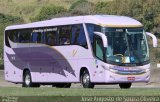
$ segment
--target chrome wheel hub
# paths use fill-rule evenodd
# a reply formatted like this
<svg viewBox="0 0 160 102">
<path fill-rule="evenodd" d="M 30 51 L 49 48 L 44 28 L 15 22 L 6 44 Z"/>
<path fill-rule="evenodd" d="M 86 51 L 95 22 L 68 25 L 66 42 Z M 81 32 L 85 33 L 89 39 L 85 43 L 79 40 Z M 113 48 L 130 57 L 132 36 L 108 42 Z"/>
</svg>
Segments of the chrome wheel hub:
<svg viewBox="0 0 160 102">
<path fill-rule="evenodd" d="M 85 74 L 83 78 L 83 83 L 89 83 L 89 75 L 87 74 Z"/>
<path fill-rule="evenodd" d="M 25 80 L 26 85 L 29 85 L 31 80 L 30 81 L 30 76 L 28 75 L 26 75 Z"/>
</svg>

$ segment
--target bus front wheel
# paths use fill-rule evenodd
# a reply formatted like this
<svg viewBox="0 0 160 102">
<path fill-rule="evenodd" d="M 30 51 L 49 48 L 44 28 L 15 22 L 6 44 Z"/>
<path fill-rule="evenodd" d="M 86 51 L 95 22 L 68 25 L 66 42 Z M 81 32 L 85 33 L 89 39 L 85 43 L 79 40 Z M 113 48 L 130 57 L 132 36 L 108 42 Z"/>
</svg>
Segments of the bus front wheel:
<svg viewBox="0 0 160 102">
<path fill-rule="evenodd" d="M 86 69 L 81 76 L 81 84 L 82 84 L 84 88 L 94 88 L 94 83 L 91 83 L 90 78 L 90 77 L 89 73 Z"/>
<path fill-rule="evenodd" d="M 132 83 L 120 83 L 119 86 L 121 89 L 129 89 L 131 87 Z"/>
<path fill-rule="evenodd" d="M 23 78 L 23 82 L 22 87 L 40 87 L 40 84 L 36 83 L 32 83 L 31 75 L 29 70 L 26 70 L 24 73 Z"/>
</svg>

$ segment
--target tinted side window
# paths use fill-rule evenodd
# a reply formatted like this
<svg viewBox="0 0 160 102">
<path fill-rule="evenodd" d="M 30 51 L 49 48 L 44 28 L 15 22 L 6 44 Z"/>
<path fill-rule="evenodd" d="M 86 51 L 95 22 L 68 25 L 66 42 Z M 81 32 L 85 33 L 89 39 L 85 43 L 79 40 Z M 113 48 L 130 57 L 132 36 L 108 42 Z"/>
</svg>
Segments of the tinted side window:
<svg viewBox="0 0 160 102">
<path fill-rule="evenodd" d="M 59 27 L 59 45 L 67 45 L 71 44 L 71 26 L 63 26 Z"/>
<path fill-rule="evenodd" d="M 12 31 L 5 31 L 5 45 L 8 47 L 10 47 L 9 40 L 9 33 Z"/>
<path fill-rule="evenodd" d="M 58 45 L 57 44 L 58 40 L 57 42 L 57 27 L 52 27 L 54 28 L 51 27 L 49 28 L 40 28 L 33 30 L 32 34 L 32 38 L 31 39 L 32 43 L 39 43 L 46 44 L 52 46 Z"/>
<path fill-rule="evenodd" d="M 89 48 L 87 46 L 87 42 L 85 34 L 83 27 L 83 25 L 73 25 L 72 28 L 72 44 L 74 45 L 78 45 L 82 46 L 86 48 Z"/>
<path fill-rule="evenodd" d="M 35 43 L 43 43 L 44 41 L 43 37 L 44 39 L 43 34 L 44 33 L 38 32 L 33 32 L 32 35 L 32 42 Z"/>
<path fill-rule="evenodd" d="M 87 29 L 91 43 L 93 43 L 93 39 L 94 31 L 94 25 L 92 24 L 87 24 Z"/>
<path fill-rule="evenodd" d="M 52 46 L 58 45 L 57 44 L 57 33 L 53 31 L 49 32 L 45 32 L 45 44 Z"/>
<path fill-rule="evenodd" d="M 18 42 L 18 31 L 16 30 L 12 30 L 8 32 L 9 38 L 12 42 L 16 42 L 14 43 Z"/>
<path fill-rule="evenodd" d="M 31 31 L 29 30 L 20 30 L 18 33 L 19 43 L 29 43 L 30 41 Z"/>
<path fill-rule="evenodd" d="M 30 42 L 31 34 L 31 30 L 24 29 L 22 30 L 10 30 L 5 32 L 5 42 L 6 46 L 11 47 L 9 43 L 9 40 L 15 43 L 29 43 Z"/>
<path fill-rule="evenodd" d="M 93 24 L 86 24 L 87 28 L 87 29 L 91 43 L 91 44 L 93 48 L 93 40 L 94 32 L 101 32 L 101 27 L 97 25 Z"/>
<path fill-rule="evenodd" d="M 95 36 L 94 41 L 94 53 L 96 57 L 102 60 L 103 60 L 104 56 L 103 55 L 103 45 L 102 40 L 99 36 Z"/>
</svg>

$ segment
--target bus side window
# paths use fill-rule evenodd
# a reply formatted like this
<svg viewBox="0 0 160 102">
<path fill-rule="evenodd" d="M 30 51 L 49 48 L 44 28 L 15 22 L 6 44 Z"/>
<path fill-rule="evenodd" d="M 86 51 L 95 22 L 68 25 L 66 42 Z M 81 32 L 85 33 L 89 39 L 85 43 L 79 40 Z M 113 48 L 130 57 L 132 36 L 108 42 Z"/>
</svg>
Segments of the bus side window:
<svg viewBox="0 0 160 102">
<path fill-rule="evenodd" d="M 89 36 L 92 47 L 93 49 L 93 40 L 94 32 L 101 32 L 101 27 L 97 25 L 93 24 L 88 24 L 90 23 L 86 24 L 87 29 Z"/>
<path fill-rule="evenodd" d="M 79 45 L 85 48 L 89 48 L 87 46 L 87 43 L 85 33 L 83 27 L 83 25 L 74 25 L 72 28 L 72 44 L 75 45 Z"/>
<path fill-rule="evenodd" d="M 70 45 L 71 43 L 71 26 L 62 26 L 61 28 L 60 26 L 59 37 L 59 45 Z"/>
<path fill-rule="evenodd" d="M 25 40 L 23 35 L 22 34 L 18 34 L 19 36 L 19 43 L 24 43 L 24 39 Z"/>
<path fill-rule="evenodd" d="M 43 41 L 43 37 L 41 32 L 33 32 L 32 35 L 32 42 L 35 43 L 42 43 Z"/>
<path fill-rule="evenodd" d="M 31 31 L 29 30 L 22 30 L 18 32 L 19 42 L 20 43 L 29 43 L 30 41 Z"/>
<path fill-rule="evenodd" d="M 52 46 L 58 45 L 57 44 L 57 38 L 56 34 L 57 36 L 56 32 L 52 32 L 54 31 L 50 32 L 45 32 L 45 44 Z"/>
<path fill-rule="evenodd" d="M 76 25 L 77 26 L 73 26 L 72 31 L 72 43 L 73 45 L 77 45 L 78 43 L 77 39 L 78 39 L 80 32 L 80 27 Z"/>
<path fill-rule="evenodd" d="M 13 36 L 12 34 L 12 39 L 10 39 L 14 42 L 18 42 L 18 33 L 16 32 L 14 32 Z"/>
<path fill-rule="evenodd" d="M 42 39 L 42 33 L 37 33 L 37 41 L 36 39 L 37 43 L 41 43 Z"/>
<path fill-rule="evenodd" d="M 94 39 L 94 53 L 96 57 L 102 60 L 104 60 L 103 57 L 104 59 L 103 52 L 103 44 L 102 40 L 99 36 L 95 36 Z"/>
<path fill-rule="evenodd" d="M 93 46 L 93 41 L 94 29 L 94 25 L 92 24 L 85 24 L 87 25 L 87 29 L 91 43 Z"/>
<path fill-rule="evenodd" d="M 10 31 L 5 31 L 5 42 L 6 46 L 11 47 L 9 41 L 9 40 L 15 43 L 19 42 L 18 41 L 18 35 L 16 30 L 8 30 Z"/>
<path fill-rule="evenodd" d="M 18 41 L 18 32 L 14 30 L 12 30 L 8 32 L 8 36 L 11 41 L 17 43 Z"/>
<path fill-rule="evenodd" d="M 9 41 L 10 38 L 8 37 L 11 35 L 9 35 L 11 31 L 5 31 L 5 44 L 7 47 L 11 47 Z"/>
<path fill-rule="evenodd" d="M 37 34 L 38 36 L 37 32 L 33 32 L 32 35 L 32 43 L 36 43 L 37 41 Z"/>
</svg>

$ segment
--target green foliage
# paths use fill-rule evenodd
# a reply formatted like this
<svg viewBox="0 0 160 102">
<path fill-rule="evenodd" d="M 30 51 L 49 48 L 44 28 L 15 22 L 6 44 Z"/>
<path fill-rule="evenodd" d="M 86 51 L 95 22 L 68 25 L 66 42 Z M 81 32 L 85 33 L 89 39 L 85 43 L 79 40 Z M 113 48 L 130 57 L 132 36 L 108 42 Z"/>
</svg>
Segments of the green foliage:
<svg viewBox="0 0 160 102">
<path fill-rule="evenodd" d="M 0 1 L 1 10 L 0 12 L 7 13 L 13 15 L 17 15 L 23 18 L 26 22 L 35 21 L 44 20 L 49 18 L 52 17 L 66 16 L 66 15 L 70 16 L 77 15 L 96 14 L 104 14 L 121 15 L 133 17 L 143 23 L 146 30 L 149 31 L 155 31 L 159 29 L 160 21 L 159 19 L 160 15 L 160 0 L 29 0 L 22 2 L 19 1 L 21 0 L 4 0 Z M 59 6 L 53 6 L 55 5 L 61 5 Z M 46 4 L 50 4 L 49 6 Z"/>
<path fill-rule="evenodd" d="M 122 1 L 116 0 L 112 0 L 114 1 L 104 2 L 99 2 L 95 5 L 95 9 L 96 13 L 109 14 L 116 15 L 120 15 L 129 16 L 134 18 L 138 20 L 144 24 L 144 29 L 145 27 L 146 31 L 152 31 L 154 27 L 158 26 L 159 24 L 160 26 L 160 20 L 157 21 L 156 17 L 160 17 L 160 1 L 158 0 L 120 0 Z"/>
<path fill-rule="evenodd" d="M 12 25 L 15 24 L 21 23 L 24 21 L 19 17 L 17 17 L 8 15 L 0 14 L 0 49 L 1 47 L 0 52 L 0 58 L 1 60 L 3 53 L 2 55 L 3 51 L 3 35 L 5 34 L 3 34 L 5 27 L 12 24 Z M 0 59 L 0 67 L 2 63 L 2 62 Z"/>
<path fill-rule="evenodd" d="M 86 0 L 78 0 L 72 4 L 69 9 L 69 11 L 72 11 L 75 7 L 76 9 L 76 6 L 80 5 L 78 4 L 86 3 L 88 1 Z"/>
<path fill-rule="evenodd" d="M 108 6 L 108 2 L 98 2 L 95 6 L 96 13 L 105 13 L 106 9 L 104 8 Z"/>
<path fill-rule="evenodd" d="M 4 23 L 2 24 L 7 23 L 5 24 L 12 23 L 19 23 L 24 21 L 19 17 L 12 16 L 8 15 L 0 14 L 0 23 Z"/>
<path fill-rule="evenodd" d="M 81 0 L 79 1 L 79 0 L 77 2 L 73 3 L 73 5 L 71 6 L 70 11 L 72 13 L 72 15 L 89 15 L 94 13 L 94 4 L 85 0 L 82 0 L 82 1 Z M 82 2 L 82 1 L 84 1 Z M 77 5 L 75 6 L 75 5 Z M 81 1 L 81 2 L 80 2 Z"/>
<path fill-rule="evenodd" d="M 50 5 L 48 6 L 42 7 L 42 8 L 39 13 L 35 18 L 31 18 L 32 21 L 38 21 L 48 19 L 50 16 L 58 14 L 66 11 L 66 9 L 60 6 Z"/>
<path fill-rule="evenodd" d="M 4 37 L 2 37 L 5 27 L 11 24 L 16 24 L 21 23 L 24 21 L 19 17 L 17 17 L 8 15 L 0 14 L 0 40 Z"/>
<path fill-rule="evenodd" d="M 5 27 L 11 24 L 16 24 L 24 22 L 22 21 L 24 20 L 19 17 L 13 16 L 8 15 L 0 14 L 0 36 L 4 35 L 3 34 L 4 30 Z M 0 37 L 0 38 L 1 38 L 2 37 Z"/>
</svg>

